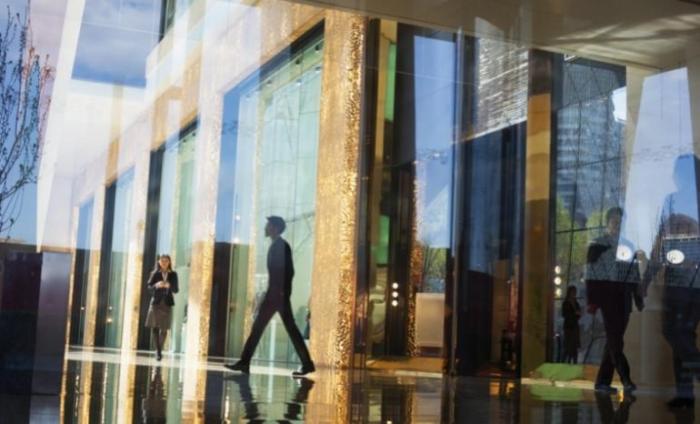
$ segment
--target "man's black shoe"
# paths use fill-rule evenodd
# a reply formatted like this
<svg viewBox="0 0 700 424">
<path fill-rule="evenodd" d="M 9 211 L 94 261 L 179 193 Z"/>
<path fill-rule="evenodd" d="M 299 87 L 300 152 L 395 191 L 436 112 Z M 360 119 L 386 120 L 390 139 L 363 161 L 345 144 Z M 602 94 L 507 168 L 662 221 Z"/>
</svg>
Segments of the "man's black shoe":
<svg viewBox="0 0 700 424">
<path fill-rule="evenodd" d="M 233 364 L 225 364 L 224 366 L 228 369 L 232 371 L 237 371 L 245 374 L 249 374 L 250 370 L 249 371 L 250 366 L 249 364 L 244 362 L 239 361 Z"/>
<path fill-rule="evenodd" d="M 623 390 L 625 394 L 631 394 L 638 389 L 637 388 L 636 384 L 629 382 L 629 383 L 623 385 Z"/>
<path fill-rule="evenodd" d="M 691 398 L 676 397 L 671 400 L 667 402 L 667 407 L 670 409 L 694 409 L 694 400 L 695 399 Z"/>
<path fill-rule="evenodd" d="M 307 375 L 307 374 L 315 372 L 315 367 L 312 363 L 310 366 L 304 366 L 298 370 L 293 372 L 291 376 L 298 377 L 299 377 Z"/>
<path fill-rule="evenodd" d="M 606 384 L 595 384 L 594 388 L 596 392 L 603 394 L 613 395 L 617 394 L 617 389 Z"/>
</svg>

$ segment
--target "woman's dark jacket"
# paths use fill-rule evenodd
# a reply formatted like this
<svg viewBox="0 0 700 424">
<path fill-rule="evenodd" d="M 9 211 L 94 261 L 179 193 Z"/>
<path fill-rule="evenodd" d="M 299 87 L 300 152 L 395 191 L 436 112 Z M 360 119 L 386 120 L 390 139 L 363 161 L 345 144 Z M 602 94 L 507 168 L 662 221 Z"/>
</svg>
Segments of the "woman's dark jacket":
<svg viewBox="0 0 700 424">
<path fill-rule="evenodd" d="M 564 318 L 564 328 L 568 330 L 578 328 L 580 316 L 580 306 L 577 301 L 573 301 L 565 300 L 562 306 L 562 314 Z"/>
<path fill-rule="evenodd" d="M 159 270 L 152 273 L 148 281 L 148 288 L 152 291 L 151 305 L 157 305 L 163 302 L 165 305 L 172 306 L 175 304 L 173 294 L 179 292 L 178 277 L 176 271 L 168 271 L 167 276 L 167 281 L 170 285 L 170 289 L 155 288 L 156 283 L 163 281 L 163 276 L 160 270 Z"/>
</svg>

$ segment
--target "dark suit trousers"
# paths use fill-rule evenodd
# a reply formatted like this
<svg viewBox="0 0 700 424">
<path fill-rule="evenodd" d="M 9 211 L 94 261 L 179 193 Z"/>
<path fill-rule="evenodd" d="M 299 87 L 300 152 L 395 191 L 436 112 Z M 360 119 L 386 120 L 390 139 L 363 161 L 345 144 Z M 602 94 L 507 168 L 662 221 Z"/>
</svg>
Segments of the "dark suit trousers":
<svg viewBox="0 0 700 424">
<path fill-rule="evenodd" d="M 674 372 L 678 397 L 693 398 L 693 377 L 700 374 L 700 353 L 697 347 L 696 329 L 700 321 L 700 289 L 695 289 L 683 287 L 666 287 L 664 292 L 663 315 L 663 334 L 672 349 Z"/>
<path fill-rule="evenodd" d="M 626 357 L 623 352 L 624 346 L 624 335 L 629 319 L 629 313 L 624 306 L 624 302 L 623 293 L 612 293 L 600 306 L 604 324 L 606 336 L 606 343 L 601 364 L 599 370 L 596 381 L 597 384 L 611 385 L 612 380 L 615 369 L 617 371 L 623 384 L 631 383 L 630 372 L 630 368 Z"/>
<path fill-rule="evenodd" d="M 310 355 L 302 336 L 294 320 L 291 303 L 289 297 L 268 292 L 259 308 L 258 314 L 252 326 L 251 332 L 244 346 L 241 358 L 242 362 L 249 363 L 264 331 L 267 325 L 276 312 L 279 312 L 286 330 L 304 367 L 309 367 L 313 365 Z"/>
</svg>

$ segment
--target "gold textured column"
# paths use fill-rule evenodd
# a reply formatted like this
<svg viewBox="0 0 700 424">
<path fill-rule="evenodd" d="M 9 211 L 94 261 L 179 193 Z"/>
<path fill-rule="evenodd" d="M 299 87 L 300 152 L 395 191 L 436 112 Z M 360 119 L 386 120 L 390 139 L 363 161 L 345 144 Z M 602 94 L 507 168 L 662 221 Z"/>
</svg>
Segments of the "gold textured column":
<svg viewBox="0 0 700 424">
<path fill-rule="evenodd" d="M 121 98 L 124 92 L 119 88 L 114 88 L 112 95 L 112 118 L 110 122 L 110 139 L 113 140 L 109 145 L 100 165 L 89 168 L 86 178 L 94 178 L 94 181 L 105 181 L 95 190 L 92 228 L 90 246 L 91 250 L 88 283 L 85 320 L 85 330 L 83 342 L 83 346 L 94 346 L 97 321 L 98 296 L 101 256 L 105 254 L 110 255 L 110 251 L 102 252 L 101 242 L 104 229 L 104 210 L 106 194 L 106 187 L 118 177 L 119 166 L 121 123 Z"/>
<path fill-rule="evenodd" d="M 93 361 L 83 361 L 80 365 L 79 377 L 80 379 L 77 383 L 79 386 L 79 393 L 78 414 L 79 418 L 78 422 L 90 422 L 90 401 L 92 396 L 97 396 L 100 394 L 93 394 L 92 389 Z"/>
<path fill-rule="evenodd" d="M 411 237 L 410 241 L 411 251 L 410 264 L 409 285 L 407 295 L 406 349 L 406 353 L 410 356 L 418 356 L 418 349 L 416 345 L 416 303 L 417 291 L 423 278 L 423 269 L 425 253 L 423 248 L 427 249 L 428 245 L 423 246 L 418 239 L 418 228 L 419 224 L 417 214 L 419 194 L 418 193 L 419 187 L 416 176 L 416 165 L 414 165 L 412 182 L 413 186 L 411 205 L 413 212 L 411 218 Z"/>
<path fill-rule="evenodd" d="M 357 415 L 353 416 L 351 411 L 352 409 L 351 399 L 352 389 L 352 370 L 345 370 L 328 369 L 317 372 L 314 379 L 315 384 L 309 395 L 308 403 L 306 404 L 305 419 L 308 422 L 317 423 L 326 423 L 343 424 L 357 421 Z"/>
<path fill-rule="evenodd" d="M 67 318 L 65 324 L 65 332 L 64 343 L 67 348 L 70 342 L 71 325 L 80 325 L 77 323 L 72 323 L 72 313 L 74 305 L 73 301 L 75 286 L 75 273 L 76 253 L 78 248 L 77 244 L 78 234 L 79 207 L 74 205 L 71 209 L 71 216 L 70 220 L 71 224 L 70 237 L 70 245 L 71 261 L 69 279 L 69 287 L 67 311 L 68 311 Z M 64 359 L 64 374 L 66 370 L 65 366 L 66 362 Z"/>
<path fill-rule="evenodd" d="M 356 288 L 356 239 L 357 229 L 358 167 L 360 140 L 361 89 L 364 71 L 364 51 L 367 23 L 365 18 L 344 12 L 328 11 L 325 22 L 324 63 L 322 87 L 316 204 L 316 232 L 311 297 L 311 339 L 310 348 L 312 356 L 319 365 L 344 368 L 349 366 L 353 348 L 353 316 Z"/>
<path fill-rule="evenodd" d="M 149 156 L 148 144 L 144 143 L 140 146 L 145 147 L 136 153 L 136 160 L 133 187 L 131 214 L 133 218 L 130 222 L 126 286 L 124 294 L 123 329 L 121 346 L 123 354 L 128 354 L 137 347 L 138 326 L 145 324 L 139 321 L 141 298 L 144 283 L 142 274 L 143 262 L 143 251 L 145 235 L 145 224 L 148 195 L 150 154 Z"/>
<path fill-rule="evenodd" d="M 106 191 L 105 186 L 100 186 L 95 193 L 94 200 L 90 246 L 89 273 L 88 277 L 86 303 L 83 344 L 85 346 L 94 346 L 95 338 L 96 322 L 98 298 L 98 293 L 100 262 L 102 253 L 100 247 L 102 238 L 104 210 L 104 206 Z"/>
<path fill-rule="evenodd" d="M 552 57 L 550 53 L 534 50 L 530 52 L 529 67 L 530 76 L 529 81 L 525 176 L 524 236 L 522 296 L 522 331 L 521 374 L 525 377 L 545 361 L 547 356 L 547 339 L 549 331 L 549 312 L 552 300 L 552 285 L 549 281 L 549 266 L 548 255 L 549 249 L 551 145 L 551 69 Z"/>
<path fill-rule="evenodd" d="M 215 81 L 206 79 L 210 71 L 215 65 L 215 55 L 206 49 L 214 45 L 207 38 L 192 63 L 191 74 L 197 77 L 195 86 L 198 90 L 191 101 L 199 105 L 199 116 L 195 147 L 194 203 L 192 229 L 192 247 L 188 296 L 186 348 L 185 357 L 188 365 L 185 371 L 183 387 L 183 412 L 192 418 L 192 423 L 202 419 L 199 413 L 205 391 L 206 375 L 205 370 L 195 365 L 207 357 L 208 349 L 213 269 L 214 239 L 216 215 L 220 144 L 223 103 L 221 96 L 214 96 Z"/>
<path fill-rule="evenodd" d="M 146 211 L 148 194 L 149 163 L 150 159 L 148 144 L 140 143 L 137 148 L 129 149 L 135 153 L 134 177 L 131 210 L 132 219 L 130 223 L 128 248 L 126 285 L 124 293 L 121 351 L 121 371 L 118 378 L 119 393 L 125 394 L 133 394 L 135 379 L 136 366 L 130 365 L 135 359 L 135 350 L 137 346 L 138 332 L 138 326 L 144 323 L 139 321 L 141 297 L 141 292 L 143 288 L 142 274 Z M 119 406 L 125 411 L 133 411 L 134 399 L 132 395 L 127 395 L 122 398 Z M 131 423 L 131 415 L 125 414 L 123 423 Z"/>
</svg>

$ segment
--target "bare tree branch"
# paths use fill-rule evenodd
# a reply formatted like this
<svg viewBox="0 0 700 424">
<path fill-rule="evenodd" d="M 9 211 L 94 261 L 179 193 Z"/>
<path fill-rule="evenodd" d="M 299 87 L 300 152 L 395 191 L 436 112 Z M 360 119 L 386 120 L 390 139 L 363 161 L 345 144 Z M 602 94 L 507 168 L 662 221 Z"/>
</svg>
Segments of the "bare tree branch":
<svg viewBox="0 0 700 424">
<path fill-rule="evenodd" d="M 8 234 L 21 214 L 23 193 L 28 185 L 36 183 L 45 124 L 51 98 L 47 92 L 53 78 L 53 70 L 49 64 L 48 57 L 40 57 L 32 43 L 31 23 L 29 13 L 31 3 L 29 1 L 24 14 L 14 13 L 8 5 L 5 26 L 0 32 L 0 234 Z"/>
</svg>

